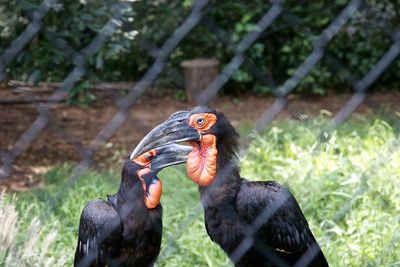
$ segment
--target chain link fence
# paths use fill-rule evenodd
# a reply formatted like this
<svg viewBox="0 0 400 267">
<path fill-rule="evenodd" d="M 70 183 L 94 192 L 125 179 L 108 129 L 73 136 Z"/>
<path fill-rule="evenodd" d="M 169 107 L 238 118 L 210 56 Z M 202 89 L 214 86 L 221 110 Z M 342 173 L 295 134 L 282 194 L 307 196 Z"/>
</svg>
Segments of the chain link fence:
<svg viewBox="0 0 400 267">
<path fill-rule="evenodd" d="M 130 5 L 129 1 L 117 3 L 113 8 L 113 17 L 108 21 L 87 46 L 78 51 L 71 48 L 66 41 L 56 35 L 53 40 L 54 46 L 68 54 L 75 67 L 44 103 L 35 105 L 38 115 L 34 122 L 23 132 L 9 150 L 5 151 L 1 157 L 0 180 L 7 179 L 17 158 L 21 155 L 46 127 L 54 129 L 80 153 L 81 160 L 74 168 L 68 180 L 64 182 L 64 190 L 48 202 L 49 206 L 54 208 L 67 197 L 68 189 L 72 187 L 92 165 L 94 155 L 116 132 L 129 117 L 129 111 L 164 70 L 171 54 L 176 48 L 201 21 L 205 22 L 206 27 L 227 45 L 234 55 L 217 76 L 196 99 L 198 105 L 207 105 L 239 68 L 244 64 L 247 68 L 261 83 L 273 88 L 275 100 L 256 121 L 250 134 L 241 143 L 240 158 L 244 157 L 257 134 L 267 127 L 288 104 L 287 97 L 317 65 L 323 57 L 327 58 L 328 64 L 340 71 L 353 87 L 354 93 L 335 115 L 326 128 L 322 129 L 318 137 L 319 141 L 311 153 L 317 151 L 329 141 L 332 132 L 344 122 L 363 102 L 369 88 L 398 56 L 400 52 L 400 31 L 391 32 L 392 44 L 371 69 L 358 81 L 333 56 L 325 54 L 325 48 L 341 29 L 352 19 L 364 2 L 360 0 L 351 0 L 344 8 L 315 39 L 312 51 L 294 71 L 291 77 L 279 86 L 267 75 L 257 68 L 257 64 L 246 56 L 246 52 L 262 34 L 280 17 L 287 18 L 288 14 L 284 12 L 284 1 L 274 0 L 271 6 L 258 21 L 255 28 L 246 34 L 235 47 L 231 47 L 223 32 L 214 22 L 203 17 L 205 10 L 210 3 L 206 0 L 193 1 L 191 12 L 174 31 L 159 49 L 154 45 L 145 46 L 153 56 L 154 62 L 146 72 L 129 91 L 127 95 L 114 102 L 118 110 L 91 141 L 87 146 L 64 130 L 51 116 L 53 106 L 61 101 L 84 76 L 88 59 L 94 56 L 97 52 L 121 26 L 121 17 Z M 3 79 L 8 66 L 42 28 L 42 20 L 58 0 L 45 0 L 35 12 L 33 18 L 26 28 L 8 47 L 0 57 L 0 78 Z M 273 214 L 285 201 L 281 202 L 261 212 L 249 227 L 244 239 L 229 256 L 234 263 L 238 262 L 254 243 L 254 234 Z M 378 168 L 387 161 L 398 147 L 398 142 L 389 143 L 388 154 L 383 155 L 370 164 L 371 168 Z M 295 266 L 306 266 L 316 255 L 318 251 L 311 247 Z M 337 220 L 350 210 L 350 206 L 344 206 L 332 220 Z M 186 228 L 196 217 L 190 216 L 181 222 L 180 228 Z M 364 192 L 365 188 L 359 188 L 350 199 L 356 198 Z M 292 111 L 293 115 L 303 122 L 302 114 Z M 193 208 L 193 214 L 201 212 L 201 206 Z M 173 246 L 174 237 L 170 237 L 167 246 Z M 308 32 L 306 28 L 299 27 L 299 31 Z M 34 99 L 34 95 L 27 95 L 26 98 Z M 228 174 L 231 170 L 218 170 Z M 366 170 L 364 180 L 369 178 Z M 277 258 L 277 265 L 281 263 Z"/>
</svg>

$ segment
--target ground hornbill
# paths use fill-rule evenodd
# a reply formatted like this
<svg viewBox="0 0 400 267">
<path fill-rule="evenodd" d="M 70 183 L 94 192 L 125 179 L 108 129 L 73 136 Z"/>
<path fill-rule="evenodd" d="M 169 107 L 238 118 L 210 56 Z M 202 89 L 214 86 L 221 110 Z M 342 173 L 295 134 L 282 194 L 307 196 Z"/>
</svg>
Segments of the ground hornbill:
<svg viewBox="0 0 400 267">
<path fill-rule="evenodd" d="M 273 181 L 261 182 L 252 182 L 240 177 L 237 163 L 238 141 L 239 135 L 222 112 L 205 107 L 196 107 L 190 110 L 177 112 L 145 136 L 132 153 L 131 158 L 162 145 L 174 143 L 187 142 L 192 146 L 192 151 L 188 154 L 187 165 L 188 176 L 198 185 L 205 214 L 205 224 L 208 235 L 215 242 L 227 253 L 237 266 L 329 266 L 309 227 L 307 222 L 297 202 L 291 193 L 282 186 Z"/>
<path fill-rule="evenodd" d="M 163 185 L 156 175 L 158 171 L 168 166 L 185 162 L 190 148 L 183 146 L 172 144 L 153 149 L 134 159 L 126 161 L 123 166 L 121 182 L 117 193 L 112 196 L 108 196 L 108 200 L 96 200 L 89 202 L 82 212 L 80 220 L 78 241 L 75 255 L 74 266 L 127 266 L 144 267 L 153 266 L 160 250 L 162 231 L 162 208 L 159 204 Z"/>
</svg>

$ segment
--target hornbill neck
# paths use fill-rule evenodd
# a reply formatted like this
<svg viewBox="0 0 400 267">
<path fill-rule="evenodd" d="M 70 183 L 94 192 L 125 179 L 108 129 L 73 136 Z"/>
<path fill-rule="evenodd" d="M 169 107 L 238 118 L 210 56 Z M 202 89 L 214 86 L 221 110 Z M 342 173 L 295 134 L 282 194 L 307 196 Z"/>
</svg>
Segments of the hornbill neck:
<svg viewBox="0 0 400 267">
<path fill-rule="evenodd" d="M 217 174 L 213 182 L 207 186 L 199 186 L 199 189 L 204 207 L 206 207 L 211 204 L 226 203 L 235 198 L 240 187 L 242 180 L 239 173 L 238 160 L 237 152 L 239 147 L 238 142 L 239 135 L 233 127 L 228 125 L 232 127 L 228 134 L 221 136 L 217 138 L 217 149 L 218 153 L 217 158 Z"/>
<path fill-rule="evenodd" d="M 144 199 L 144 189 L 138 173 L 141 167 L 127 159 L 122 170 L 122 176 L 120 185 L 116 197 L 116 209 L 122 224 L 122 237 L 124 242 L 139 242 L 137 239 L 136 233 L 146 228 L 153 221 L 149 221 L 151 211 L 146 206 Z"/>
<path fill-rule="evenodd" d="M 216 205 L 220 204 L 225 205 L 235 198 L 240 188 L 243 179 L 239 176 L 239 170 L 235 162 L 232 162 L 219 167 L 217 170 L 217 175 L 214 180 L 210 185 L 206 186 L 199 186 L 199 189 L 203 206 L 206 207 L 210 205 Z"/>
<path fill-rule="evenodd" d="M 144 192 L 141 181 L 139 179 L 137 172 L 139 170 L 139 166 L 135 163 L 127 161 L 124 165 L 122 171 L 121 181 L 116 195 L 117 199 L 116 204 L 116 208 L 119 212 L 125 206 L 131 207 L 128 209 L 124 208 L 124 210 L 129 210 L 130 212 L 133 206 L 136 210 L 141 208 L 146 209 L 143 199 L 144 199 Z"/>
</svg>

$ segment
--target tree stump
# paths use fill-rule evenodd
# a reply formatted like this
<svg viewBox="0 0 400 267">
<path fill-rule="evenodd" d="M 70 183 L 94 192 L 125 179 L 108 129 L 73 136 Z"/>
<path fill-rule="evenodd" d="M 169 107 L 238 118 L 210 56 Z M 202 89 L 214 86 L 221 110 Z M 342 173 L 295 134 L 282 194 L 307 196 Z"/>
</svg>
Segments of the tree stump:
<svg viewBox="0 0 400 267">
<path fill-rule="evenodd" d="M 180 65 L 183 71 L 185 82 L 185 86 L 187 97 L 189 101 L 194 101 L 198 95 L 200 95 L 215 78 L 218 74 L 218 60 L 212 59 L 202 59 L 198 59 L 183 61 Z"/>
</svg>

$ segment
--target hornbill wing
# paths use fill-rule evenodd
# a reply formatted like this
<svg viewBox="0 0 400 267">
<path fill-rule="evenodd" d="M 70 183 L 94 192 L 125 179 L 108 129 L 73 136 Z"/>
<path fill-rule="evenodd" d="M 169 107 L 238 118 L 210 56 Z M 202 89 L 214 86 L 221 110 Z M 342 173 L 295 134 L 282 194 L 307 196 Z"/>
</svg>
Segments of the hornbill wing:
<svg viewBox="0 0 400 267">
<path fill-rule="evenodd" d="M 264 182 L 247 182 L 242 183 L 237 199 L 237 208 L 241 220 L 249 225 L 259 217 L 260 222 L 259 229 L 255 235 L 257 241 L 281 254 L 288 254 L 289 257 L 298 259 L 307 252 L 316 256 L 309 266 L 328 266 L 325 258 L 311 231 L 298 203 L 292 194 L 286 189 L 277 183 L 272 181 Z"/>
<path fill-rule="evenodd" d="M 107 201 L 101 200 L 95 200 L 88 203 L 88 204 L 83 210 L 80 218 L 78 244 L 77 245 L 74 262 L 74 266 L 84 267 L 89 266 L 104 266 L 110 263 L 112 259 L 115 259 L 118 253 L 120 242 L 121 244 L 121 223 L 120 218 L 117 212 Z"/>
</svg>

